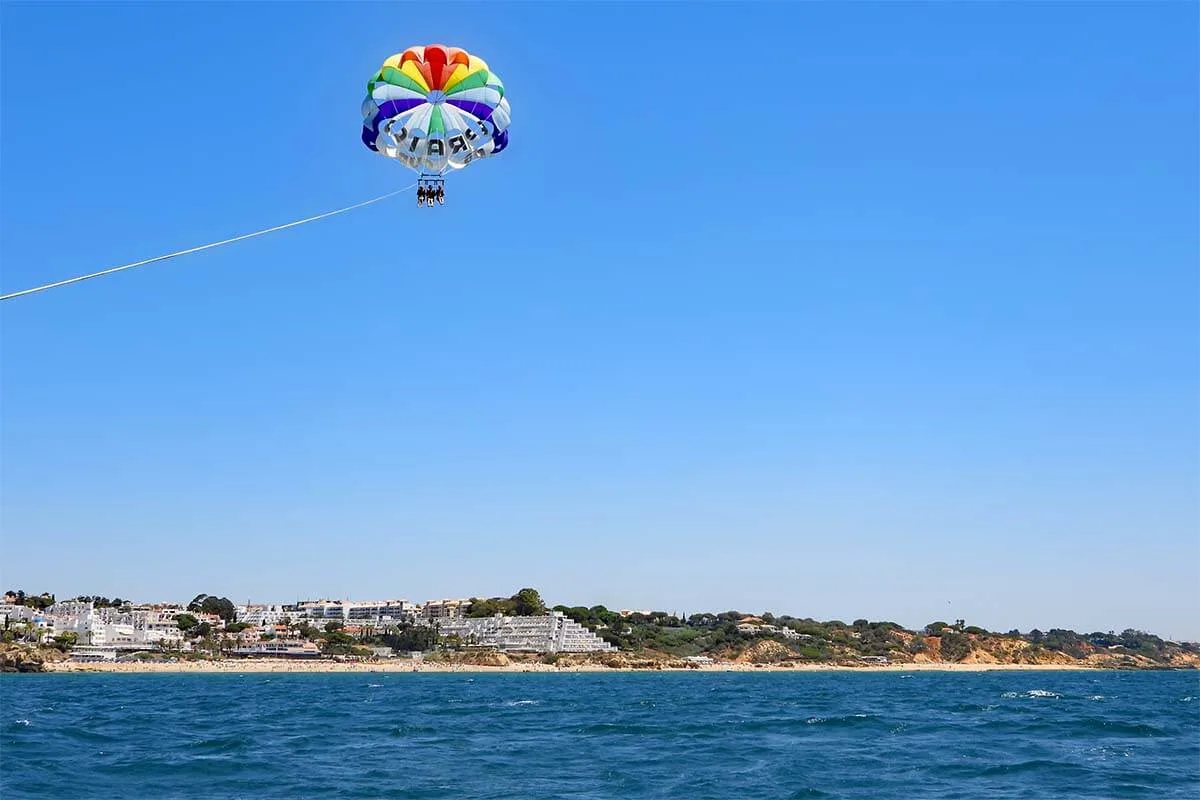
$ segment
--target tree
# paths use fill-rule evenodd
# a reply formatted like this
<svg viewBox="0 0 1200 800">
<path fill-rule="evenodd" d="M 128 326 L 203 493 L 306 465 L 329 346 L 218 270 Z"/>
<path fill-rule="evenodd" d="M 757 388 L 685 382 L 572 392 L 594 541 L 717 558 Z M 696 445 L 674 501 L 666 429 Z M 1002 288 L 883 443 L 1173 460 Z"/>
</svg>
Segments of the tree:
<svg viewBox="0 0 1200 800">
<path fill-rule="evenodd" d="M 1041 643 L 1047 649 L 1066 653 L 1074 658 L 1084 658 L 1089 654 L 1090 648 L 1086 640 L 1074 631 L 1062 629 L 1051 629 L 1044 636 Z"/>
<path fill-rule="evenodd" d="M 180 630 L 186 632 L 195 628 L 200 623 L 194 615 L 185 613 L 176 616 L 176 624 Z"/>
<path fill-rule="evenodd" d="M 495 614 L 504 613 L 505 609 L 503 601 L 494 598 L 490 599 L 486 599 L 472 598 L 467 614 L 468 618 L 481 618 L 494 616 Z"/>
<path fill-rule="evenodd" d="M 46 593 L 33 597 L 27 598 L 27 604 L 36 610 L 43 611 L 51 606 L 55 604 L 55 598 L 53 594 Z"/>
<path fill-rule="evenodd" d="M 513 613 L 517 616 L 543 616 L 547 614 L 547 609 L 538 591 L 532 588 L 521 588 L 511 599 L 513 603 Z"/>
<path fill-rule="evenodd" d="M 78 634 L 72 631 L 66 631 L 54 637 L 55 646 L 64 652 L 68 651 L 72 647 L 78 642 Z"/>
<path fill-rule="evenodd" d="M 333 631 L 325 634 L 321 645 L 323 652 L 330 654 L 341 655 L 349 654 L 353 648 L 354 640 L 352 636 L 338 631 Z"/>
<path fill-rule="evenodd" d="M 236 616 L 236 610 L 233 604 L 228 598 L 212 596 L 203 593 L 196 596 L 187 606 L 188 611 L 217 615 L 226 622 L 233 622 Z"/>
<path fill-rule="evenodd" d="M 381 642 L 395 651 L 426 651 L 434 649 L 438 642 L 438 635 L 435 629 L 425 626 L 405 625 L 380 637 Z"/>
<path fill-rule="evenodd" d="M 24 606 L 38 610 L 44 610 L 55 603 L 54 595 L 49 593 L 44 592 L 38 595 L 32 595 L 28 594 L 23 590 L 9 590 L 5 596 L 14 605 Z"/>
<path fill-rule="evenodd" d="M 960 661 L 971 653 L 971 644 L 969 639 L 965 634 L 950 632 L 944 632 L 941 637 L 941 653 L 944 661 Z"/>
</svg>

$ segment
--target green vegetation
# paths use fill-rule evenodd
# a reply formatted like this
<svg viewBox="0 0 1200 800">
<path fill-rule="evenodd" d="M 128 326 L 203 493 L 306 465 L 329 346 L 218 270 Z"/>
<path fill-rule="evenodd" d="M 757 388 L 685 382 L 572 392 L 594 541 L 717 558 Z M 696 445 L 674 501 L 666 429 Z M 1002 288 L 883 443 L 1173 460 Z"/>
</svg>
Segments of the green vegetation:
<svg viewBox="0 0 1200 800">
<path fill-rule="evenodd" d="M 235 606 L 228 598 L 212 596 L 205 594 L 198 594 L 187 606 L 187 611 L 214 615 L 218 616 L 227 623 L 233 622 L 236 615 Z"/>
<path fill-rule="evenodd" d="M 1156 636 L 1129 629 L 1120 634 L 1080 634 L 1059 629 L 1043 632 L 997 634 L 963 620 L 931 622 L 921 631 L 909 631 L 896 622 L 858 619 L 849 625 L 839 620 L 821 621 L 767 613 L 755 616 L 734 611 L 693 614 L 685 619 L 663 612 L 621 614 L 600 606 L 589 607 L 560 605 L 553 607 L 622 650 L 677 656 L 705 655 L 730 659 L 748 653 L 749 660 L 827 661 L 876 655 L 903 662 L 930 651 L 924 637 L 938 637 L 943 661 L 960 662 L 978 648 L 990 649 L 993 642 L 1027 642 L 1037 652 L 1062 652 L 1079 659 L 1097 652 L 1137 655 L 1162 664 L 1180 653 L 1200 654 L 1200 645 L 1193 643 L 1169 643 Z M 758 644 L 767 641 L 779 643 L 783 649 Z"/>
<path fill-rule="evenodd" d="M 374 638 L 374 644 L 391 647 L 393 651 L 400 652 L 426 651 L 435 649 L 438 643 L 437 631 L 429 627 L 414 625 L 404 625 Z"/>
<path fill-rule="evenodd" d="M 44 610 L 55 603 L 55 595 L 48 593 L 42 593 L 38 595 L 27 595 L 24 590 L 8 590 L 4 596 L 4 602 L 15 605 L 28 607 L 39 611 Z"/>
<path fill-rule="evenodd" d="M 1037 642 L 1048 650 L 1066 653 L 1074 658 L 1084 658 L 1091 650 L 1086 638 L 1072 631 L 1057 629 L 1052 629 Z"/>
<path fill-rule="evenodd" d="M 545 605 L 538 591 L 532 588 L 523 588 L 509 598 L 492 598 L 486 599 L 472 598 L 470 607 L 467 613 L 467 617 L 476 618 L 490 617 L 499 614 L 518 616 L 543 616 L 548 613 Z"/>
<path fill-rule="evenodd" d="M 599 605 L 590 608 L 559 606 L 554 608 L 622 650 L 651 652 L 680 657 L 704 655 L 721 658 L 736 657 L 759 645 L 749 656 L 752 661 L 829 661 L 837 656 L 836 642 L 852 648 L 855 654 L 883 655 L 903 642 L 894 632 L 903 629 L 893 622 L 873 623 L 860 619 L 855 630 L 839 621 L 825 623 L 767 613 L 754 617 L 736 611 L 694 614 L 685 619 L 666 612 L 619 614 Z M 771 641 L 779 646 L 761 644 Z"/>
<path fill-rule="evenodd" d="M 944 661 L 956 662 L 964 659 L 972 650 L 970 637 L 965 634 L 950 632 L 944 632 L 941 636 L 941 654 Z"/>
<path fill-rule="evenodd" d="M 53 637 L 53 642 L 55 647 L 64 652 L 68 651 L 78 642 L 78 634 L 71 631 L 67 631 Z"/>
<path fill-rule="evenodd" d="M 1084 657 L 1090 650 L 1104 650 L 1125 655 L 1137 655 L 1153 660 L 1161 660 L 1175 650 L 1192 653 L 1197 652 L 1195 643 L 1169 643 L 1155 635 L 1128 628 L 1119 634 L 1112 632 L 1081 635 L 1069 630 L 1052 629 L 1041 637 L 1040 644 L 1048 650 L 1063 652 L 1077 658 Z"/>
</svg>

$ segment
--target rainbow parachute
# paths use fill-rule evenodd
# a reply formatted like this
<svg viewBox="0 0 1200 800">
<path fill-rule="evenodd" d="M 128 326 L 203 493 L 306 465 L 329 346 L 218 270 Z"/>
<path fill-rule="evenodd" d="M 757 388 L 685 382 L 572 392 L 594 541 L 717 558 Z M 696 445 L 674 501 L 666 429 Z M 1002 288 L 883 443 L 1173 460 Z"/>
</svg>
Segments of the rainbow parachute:
<svg viewBox="0 0 1200 800">
<path fill-rule="evenodd" d="M 413 46 L 388 58 L 367 85 L 367 96 L 362 105 L 363 122 L 362 139 L 367 148 L 400 162 L 424 176 L 442 175 L 447 169 L 459 169 L 480 158 L 494 156 L 507 148 L 510 110 L 503 83 L 481 58 L 459 48 L 440 45 Z"/>
</svg>

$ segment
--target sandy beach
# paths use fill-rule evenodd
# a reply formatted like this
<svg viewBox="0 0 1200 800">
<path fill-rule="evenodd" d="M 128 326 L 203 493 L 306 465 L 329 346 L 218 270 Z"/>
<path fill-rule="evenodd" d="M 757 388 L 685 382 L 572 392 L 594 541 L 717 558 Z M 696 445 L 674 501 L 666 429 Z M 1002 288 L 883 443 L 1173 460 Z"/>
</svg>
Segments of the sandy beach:
<svg viewBox="0 0 1200 800">
<path fill-rule="evenodd" d="M 1098 668 L 1085 665 L 1040 664 L 983 664 L 935 663 L 868 665 L 858 666 L 811 664 L 778 666 L 737 663 L 717 663 L 692 667 L 621 668 L 594 664 L 559 666 L 537 663 L 518 663 L 501 666 L 489 666 L 396 660 L 369 662 L 300 661 L 279 659 L 249 659 L 214 661 L 182 661 L 174 663 L 82 663 L 67 661 L 46 664 L 46 672 L 145 673 L 377 673 L 388 672 L 411 673 L 511 673 L 630 672 L 807 672 L 829 671 L 871 673 L 889 672 L 902 673 L 937 671 L 956 672 L 1089 670 Z"/>
</svg>

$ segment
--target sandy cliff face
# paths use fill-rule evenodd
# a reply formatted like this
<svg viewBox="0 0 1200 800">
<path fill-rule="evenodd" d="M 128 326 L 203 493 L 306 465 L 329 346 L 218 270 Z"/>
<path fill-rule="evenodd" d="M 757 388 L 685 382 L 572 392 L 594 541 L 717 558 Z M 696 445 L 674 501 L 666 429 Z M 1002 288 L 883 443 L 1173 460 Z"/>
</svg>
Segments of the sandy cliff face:
<svg viewBox="0 0 1200 800">
<path fill-rule="evenodd" d="M 495 651 L 485 651 L 481 650 L 452 653 L 441 653 L 428 659 L 432 662 L 451 664 L 457 664 L 465 666 L 496 667 L 508 666 L 512 661 L 506 654 Z"/>
<path fill-rule="evenodd" d="M 1102 668 L 1200 668 L 1200 654 L 1178 652 L 1164 662 L 1157 662 L 1145 656 L 1087 646 L 1083 655 L 1078 658 L 1064 652 L 1046 649 L 1021 639 L 998 636 L 981 636 L 969 635 L 970 651 L 955 663 L 970 664 L 1081 665 Z M 941 637 L 926 636 L 921 638 L 925 645 L 925 650 L 913 656 L 913 663 L 945 663 L 951 661 L 943 656 Z"/>
<path fill-rule="evenodd" d="M 985 637 L 981 638 L 972 636 L 972 654 L 981 653 L 992 660 L 986 663 L 1020 664 L 1061 664 L 1065 665 L 1074 663 L 1078 660 L 1062 652 L 1050 651 L 1038 648 L 1023 640 L 998 637 Z"/>
<path fill-rule="evenodd" d="M 782 643 L 772 640 L 763 640 L 753 644 L 733 659 L 737 663 L 776 663 L 794 658 L 794 653 Z"/>
<path fill-rule="evenodd" d="M 986 665 L 1083 666 L 1101 668 L 1200 668 L 1200 654 L 1181 652 L 1159 661 L 1141 655 L 1083 645 L 1083 652 L 1075 655 L 1033 644 L 1021 638 L 994 635 L 950 634 L 945 638 L 896 630 L 893 646 L 887 657 L 891 663 Z M 804 661 L 785 643 L 765 639 L 753 643 L 741 650 L 718 654 L 719 658 L 745 664 L 769 664 Z M 851 647 L 834 645 L 830 654 L 830 663 L 862 665 L 859 652 Z"/>
<path fill-rule="evenodd" d="M 1181 653 L 1171 658 L 1171 666 L 1183 668 L 1195 668 L 1200 669 L 1200 653 Z"/>
</svg>

